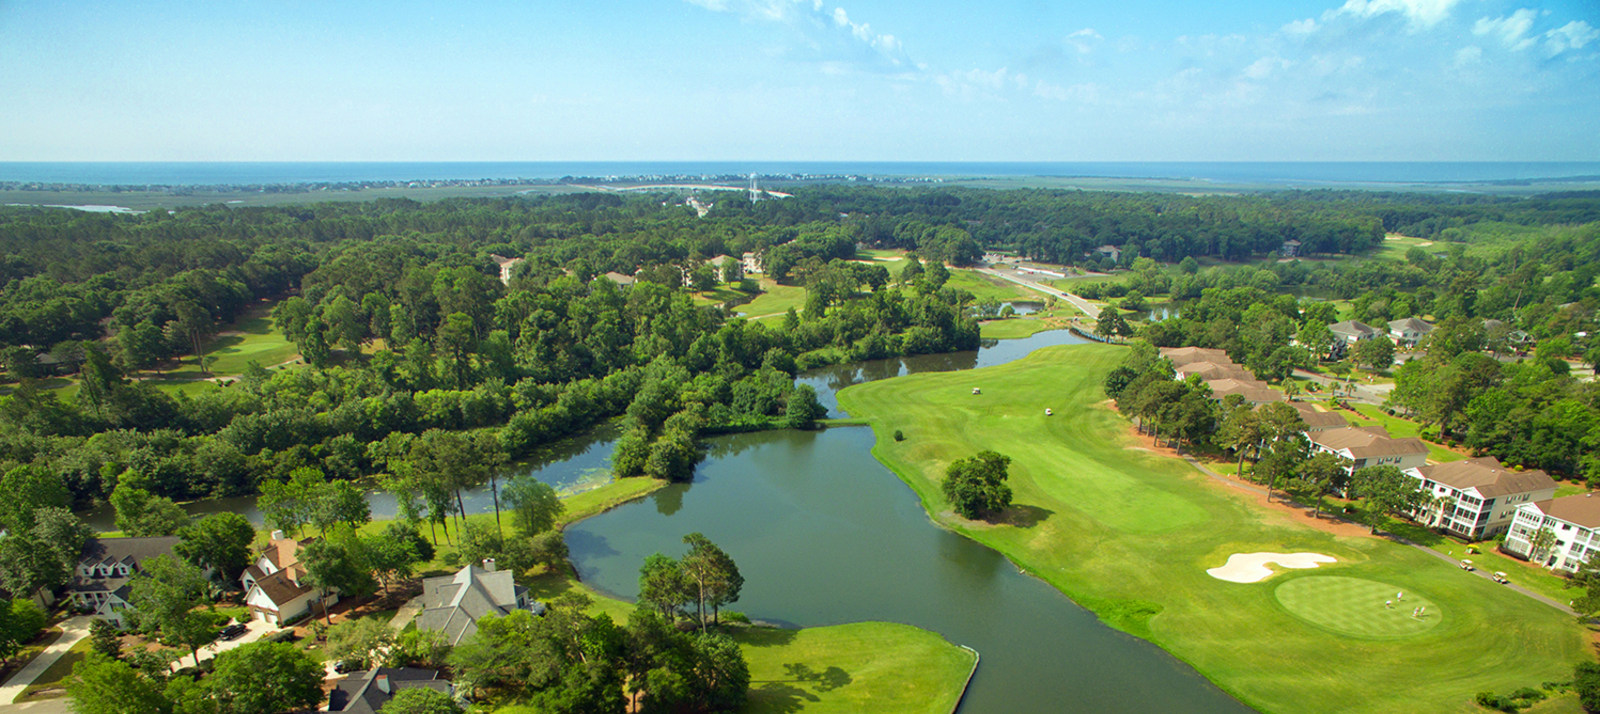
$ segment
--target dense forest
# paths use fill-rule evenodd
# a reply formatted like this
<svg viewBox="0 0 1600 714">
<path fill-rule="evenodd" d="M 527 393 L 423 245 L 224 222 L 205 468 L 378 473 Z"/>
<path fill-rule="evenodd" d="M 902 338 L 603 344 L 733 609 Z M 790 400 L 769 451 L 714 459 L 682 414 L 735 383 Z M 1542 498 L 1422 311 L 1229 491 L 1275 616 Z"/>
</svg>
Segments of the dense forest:
<svg viewBox="0 0 1600 714">
<path fill-rule="evenodd" d="M 699 459 L 698 436 L 719 431 L 809 425 L 820 411 L 808 389 L 794 386 L 796 371 L 827 362 L 976 348 L 979 337 L 969 294 L 946 285 L 946 265 L 971 264 L 987 249 L 1126 273 L 1121 280 L 1083 290 L 1133 304 L 1155 294 L 1193 302 L 1181 317 L 1143 328 L 1151 342 L 1226 347 L 1247 365 L 1273 374 L 1312 357 L 1290 344 L 1315 344 L 1337 316 L 1328 305 L 1284 293 L 1317 291 L 1351 301 L 1352 318 L 1378 321 L 1417 314 L 1439 320 L 1452 348 L 1430 350 L 1428 378 L 1467 372 L 1476 391 L 1442 407 L 1404 371 L 1396 401 L 1480 449 L 1564 473 L 1586 470 L 1600 427 L 1541 426 L 1540 435 L 1512 434 L 1487 422 L 1516 414 L 1576 413 L 1594 422 L 1595 390 L 1549 363 L 1446 366 L 1484 347 L 1503 350 L 1513 329 L 1541 339 L 1541 359 L 1582 354 L 1580 333 L 1594 331 L 1600 197 L 1584 194 L 1518 199 L 1353 192 L 1294 192 L 1228 197 L 1038 191 L 814 187 L 782 201 L 723 200 L 704 218 L 657 195 L 580 194 L 509 199 L 399 200 L 271 208 L 206 207 L 121 216 L 19 207 L 0 209 L 0 349 L 14 388 L 0 403 L 0 469 L 57 479 L 77 504 L 107 499 L 128 476 L 159 497 L 188 498 L 252 492 L 310 466 L 335 479 L 411 474 L 422 480 L 452 447 L 446 435 L 469 432 L 486 459 L 519 458 L 540 444 L 618 416 L 625 421 L 614 464 L 621 473 L 684 479 Z M 209 336 L 264 304 L 311 368 L 275 370 L 252 364 L 230 388 L 173 396 L 132 375 L 202 349 Z M 1268 262 L 1262 268 L 1200 269 L 1196 258 L 1241 260 L 1273 254 L 1289 239 L 1313 256 L 1371 251 L 1389 230 L 1467 241 L 1484 227 L 1564 227 L 1486 255 L 1446 241 L 1398 261 Z M 694 302 L 691 289 L 719 283 L 748 295 L 756 290 L 734 264 L 713 270 L 708 258 L 760 253 L 768 277 L 807 289 L 805 309 L 762 322 L 733 318 L 727 306 Z M 928 267 L 900 275 L 849 259 L 861 245 L 915 250 Z M 65 399 L 33 382 L 54 372 L 77 373 L 78 393 Z M 524 257 L 504 283 L 492 255 Z M 1116 266 L 1091 251 L 1104 243 L 1123 248 Z M 625 286 L 604 275 L 638 276 Z"/>
</svg>

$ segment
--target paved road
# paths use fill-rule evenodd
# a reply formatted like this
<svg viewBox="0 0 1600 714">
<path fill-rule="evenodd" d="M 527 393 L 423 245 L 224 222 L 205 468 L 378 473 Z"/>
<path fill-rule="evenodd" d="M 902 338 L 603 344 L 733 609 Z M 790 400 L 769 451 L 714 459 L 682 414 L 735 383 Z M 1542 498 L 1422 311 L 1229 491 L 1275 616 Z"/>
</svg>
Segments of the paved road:
<svg viewBox="0 0 1600 714">
<path fill-rule="evenodd" d="M 1190 456 L 1182 457 L 1198 470 L 1210 477 L 1232 487 L 1258 494 L 1268 493 L 1264 488 L 1216 473 Z M 1577 613 L 1568 605 L 1511 582 L 1502 586 L 1575 617 Z M 1395 542 L 1406 545 L 1459 567 L 1459 560 L 1453 556 L 1394 535 L 1389 534 L 1383 536 Z M 1278 500 L 1306 509 L 1306 506 L 1285 498 L 1281 492 L 1277 492 Z M 1328 511 L 1323 511 L 1326 516 L 1349 523 L 1355 522 Z M 1492 579 L 1491 574 L 1480 569 L 1470 573 L 1485 579 Z"/>
<path fill-rule="evenodd" d="M 1092 319 L 1098 318 L 1101 308 L 1076 295 L 1065 292 L 1013 272 L 992 268 L 980 268 L 979 271 L 1017 284 L 1030 289 L 1065 300 Z"/>
<path fill-rule="evenodd" d="M 26 687 L 31 684 L 74 645 L 88 636 L 91 618 L 86 616 L 77 616 L 62 622 L 63 635 L 10 678 L 0 688 L 0 704 L 10 704 L 16 701 Z"/>
<path fill-rule="evenodd" d="M 218 640 L 200 649 L 197 656 L 200 661 L 211 659 L 221 652 L 230 650 L 245 644 L 257 641 L 278 629 L 263 621 L 252 618 L 245 622 L 248 631 L 243 635 L 233 640 Z M 196 658 L 190 655 L 185 655 L 171 664 L 172 671 L 176 671 L 184 667 L 197 665 Z"/>
</svg>

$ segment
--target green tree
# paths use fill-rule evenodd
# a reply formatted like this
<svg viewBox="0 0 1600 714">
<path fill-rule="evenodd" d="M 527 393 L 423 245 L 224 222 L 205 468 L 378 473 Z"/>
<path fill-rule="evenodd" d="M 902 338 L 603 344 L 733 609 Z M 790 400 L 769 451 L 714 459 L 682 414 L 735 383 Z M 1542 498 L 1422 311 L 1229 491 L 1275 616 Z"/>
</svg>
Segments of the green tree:
<svg viewBox="0 0 1600 714">
<path fill-rule="evenodd" d="M 685 536 L 683 541 L 691 547 L 680 563 L 680 567 L 693 589 L 697 612 L 697 621 L 703 633 L 706 629 L 705 611 L 709 607 L 712 612 L 712 623 L 716 623 L 720 607 L 738 601 L 744 580 L 732 558 L 698 531 Z"/>
<path fill-rule="evenodd" d="M 362 490 L 348 481 L 330 481 L 318 485 L 311 493 L 311 506 L 309 512 L 311 523 L 325 536 L 330 528 L 341 524 L 356 528 L 371 521 L 370 507 Z"/>
<path fill-rule="evenodd" d="M 972 457 L 957 460 L 948 467 L 942 486 L 943 493 L 954 509 L 964 518 L 975 519 L 986 513 L 998 513 L 1009 507 L 1012 497 L 1011 488 L 1005 483 L 1011 458 L 986 450 Z"/>
<path fill-rule="evenodd" d="M 361 538 L 368 565 L 382 583 L 386 596 L 393 584 L 411 577 L 417 566 L 432 559 L 435 552 L 434 546 L 424 539 L 414 526 L 403 522 L 393 522 L 388 525 L 383 532 Z"/>
<path fill-rule="evenodd" d="M 1326 496 L 1346 475 L 1346 468 L 1348 461 L 1328 452 L 1318 452 L 1300 464 L 1299 472 L 1294 482 L 1296 488 L 1315 497 L 1315 508 L 1314 517 L 1320 518 Z"/>
<path fill-rule="evenodd" d="M 809 429 L 814 427 L 817 418 L 825 416 L 827 412 L 826 408 L 820 405 L 814 388 L 805 384 L 799 384 L 794 386 L 788 397 L 785 409 L 784 426 L 793 429 Z"/>
<path fill-rule="evenodd" d="M 1408 476 L 1392 465 L 1379 465 L 1356 470 L 1350 479 L 1354 495 L 1366 499 L 1366 513 L 1372 533 L 1376 534 L 1390 516 L 1398 516 L 1417 507 L 1423 494 L 1418 488 L 1418 481 Z"/>
<path fill-rule="evenodd" d="M 524 535 L 529 536 L 551 529 L 566 508 L 553 488 L 530 474 L 523 474 L 509 481 L 504 492 L 505 499 L 512 512 L 514 523 Z"/>
<path fill-rule="evenodd" d="M 314 708 L 323 700 L 322 686 L 323 668 L 305 652 L 288 643 L 278 642 L 253 642 L 221 653 L 216 657 L 214 670 L 208 679 L 224 714 L 272 714 Z"/>
<path fill-rule="evenodd" d="M 305 326 L 305 332 L 298 344 L 300 353 L 305 360 L 314 367 L 320 369 L 325 367 L 331 357 L 331 348 L 325 336 L 325 326 L 318 318 L 312 317 L 307 322 Z"/>
<path fill-rule="evenodd" d="M 312 541 L 301 548 L 300 561 L 307 571 L 302 579 L 308 585 L 325 593 L 333 591 L 346 598 L 358 598 L 372 593 L 376 587 L 372 573 L 358 540 L 353 535 L 337 539 L 320 539 Z M 331 623 L 331 613 L 324 607 L 324 614 L 327 621 Z"/>
<path fill-rule="evenodd" d="M 129 604 L 135 609 L 135 620 L 146 633 L 158 631 L 169 641 L 189 647 L 198 664 L 198 647 L 213 641 L 216 635 L 208 619 L 194 609 L 207 602 L 208 582 L 202 570 L 193 564 L 173 556 L 162 554 L 144 561 L 141 573 L 130 582 Z"/>
<path fill-rule="evenodd" d="M 72 571 L 50 545 L 40 541 L 30 532 L 9 535 L 0 539 L 0 582 L 10 592 L 23 595 L 31 595 L 42 588 L 54 588 L 67 582 Z"/>
<path fill-rule="evenodd" d="M 292 537 L 298 536 L 301 528 L 312 520 L 317 494 L 324 487 L 325 475 L 314 467 L 302 467 L 292 470 L 287 481 L 265 480 L 260 484 L 260 496 L 257 502 L 267 524 L 274 529 L 280 530 Z"/>
<path fill-rule="evenodd" d="M 328 659 L 349 661 L 354 660 L 371 665 L 392 645 L 396 634 L 384 617 L 365 617 L 343 621 L 330 627 L 327 632 L 325 652 Z"/>
<path fill-rule="evenodd" d="M 189 517 L 176 503 L 164 497 L 154 495 L 138 485 L 138 480 L 131 478 L 126 472 L 112 493 L 110 500 L 115 512 L 115 526 L 129 537 L 170 536 L 189 523 Z"/>
<path fill-rule="evenodd" d="M 1381 336 L 1359 342 L 1352 351 L 1352 358 L 1356 363 L 1374 370 L 1387 369 L 1393 365 L 1395 353 L 1395 345 L 1389 340 Z"/>
<path fill-rule="evenodd" d="M 1573 687 L 1577 692 L 1580 704 L 1587 713 L 1600 712 L 1600 664 L 1592 662 L 1581 662 L 1576 665 L 1573 682 Z"/>
<path fill-rule="evenodd" d="M 659 552 L 647 557 L 641 567 L 639 589 L 639 602 L 653 608 L 670 622 L 675 621 L 687 603 L 694 601 L 694 597 L 690 592 L 692 585 L 686 572 L 679 562 Z"/>
<path fill-rule="evenodd" d="M 1549 527 L 1541 527 L 1530 539 L 1530 560 L 1542 562 L 1548 555 L 1550 549 L 1557 544 L 1557 535 Z"/>
<path fill-rule="evenodd" d="M 256 535 L 255 530 L 244 516 L 231 512 L 221 512 L 208 515 L 196 522 L 179 530 L 177 534 L 180 540 L 174 547 L 175 553 L 201 568 L 214 570 L 222 582 L 233 582 L 251 561 L 250 547 Z"/>
<path fill-rule="evenodd" d="M 37 512 L 43 508 L 63 508 L 70 505 L 71 496 L 61 479 L 41 466 L 24 465 L 10 469 L 0 480 L 0 526 L 11 532 L 25 531 L 34 528 Z"/>
<path fill-rule="evenodd" d="M 141 675 L 129 664 L 92 652 L 89 656 L 73 665 L 72 675 L 66 682 L 67 693 L 71 700 L 71 710 L 78 714 L 170 714 L 172 708 L 157 683 Z"/>
<path fill-rule="evenodd" d="M 120 659 L 122 646 L 120 630 L 108 620 L 97 618 L 91 621 L 89 638 L 93 652 L 111 659 Z"/>
<path fill-rule="evenodd" d="M 416 687 L 398 691 L 391 700 L 380 709 L 381 714 L 460 714 L 464 711 L 451 696 L 441 691 L 428 688 Z"/>
</svg>

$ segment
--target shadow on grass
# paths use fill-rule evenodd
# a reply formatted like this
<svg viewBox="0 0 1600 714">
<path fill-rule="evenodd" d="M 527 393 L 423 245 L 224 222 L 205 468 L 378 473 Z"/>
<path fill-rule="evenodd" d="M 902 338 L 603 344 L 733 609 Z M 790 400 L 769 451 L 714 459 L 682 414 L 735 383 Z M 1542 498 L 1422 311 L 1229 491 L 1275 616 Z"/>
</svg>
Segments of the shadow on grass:
<svg viewBox="0 0 1600 714">
<path fill-rule="evenodd" d="M 765 682 L 758 684 L 752 681 L 746 711 L 755 712 L 775 712 L 785 714 L 802 711 L 808 703 L 814 703 L 821 700 L 818 696 L 801 688 L 782 682 Z"/>
<path fill-rule="evenodd" d="M 734 636 L 740 644 L 752 647 L 786 646 L 792 644 L 797 635 L 797 631 L 792 629 L 768 627 L 750 627 L 737 630 Z"/>
<path fill-rule="evenodd" d="M 1034 526 L 1051 516 L 1055 512 L 1041 507 L 1028 505 L 1010 507 L 1002 513 L 998 523 L 1009 525 L 1021 528 L 1026 528 Z"/>
<path fill-rule="evenodd" d="M 838 666 L 831 666 L 820 672 L 813 670 L 810 666 L 803 663 L 790 663 L 784 665 L 785 673 L 798 682 L 811 682 L 819 692 L 827 692 L 850 684 L 853 680 L 847 672 Z"/>
</svg>

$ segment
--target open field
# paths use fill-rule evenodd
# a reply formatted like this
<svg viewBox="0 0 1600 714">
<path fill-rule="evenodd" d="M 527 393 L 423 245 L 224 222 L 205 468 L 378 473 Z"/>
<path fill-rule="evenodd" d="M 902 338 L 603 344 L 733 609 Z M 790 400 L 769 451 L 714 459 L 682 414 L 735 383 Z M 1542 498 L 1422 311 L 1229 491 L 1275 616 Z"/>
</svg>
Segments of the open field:
<svg viewBox="0 0 1600 714">
<path fill-rule="evenodd" d="M 751 674 L 750 704 L 743 710 L 754 714 L 780 713 L 797 711 L 850 713 L 867 711 L 942 714 L 951 712 L 976 661 L 972 653 L 949 643 L 937 634 L 902 624 L 874 622 L 795 630 L 755 628 L 738 631 L 735 636 L 744 651 Z"/>
<path fill-rule="evenodd" d="M 945 285 L 972 292 L 976 302 L 1042 301 L 1042 296 L 1038 293 L 1019 286 L 1014 283 L 970 270 L 962 269 L 949 269 L 950 278 Z"/>
<path fill-rule="evenodd" d="M 805 291 L 804 287 L 781 285 L 769 279 L 762 278 L 759 284 L 764 292 L 740 308 L 740 314 L 757 319 L 767 316 L 782 315 L 792 307 L 798 312 L 802 312 L 805 299 Z"/>
<path fill-rule="evenodd" d="M 1259 508 L 1250 500 L 1202 475 L 1184 462 L 1137 449 L 1124 421 L 1104 404 L 1101 379 L 1123 356 L 1118 346 L 1080 345 L 1041 349 L 1018 362 L 968 372 L 920 374 L 850 387 L 839 394 L 843 410 L 871 421 L 879 439 L 873 453 L 918 493 L 933 520 L 1000 551 L 1118 628 L 1153 641 L 1253 707 L 1266 711 L 1462 712 L 1476 710 L 1470 698 L 1482 690 L 1506 691 L 1570 677 L 1574 662 L 1592 659 L 1586 631 L 1561 612 L 1408 547 L 1379 538 L 1339 535 L 1301 525 L 1286 514 Z M 1440 620 L 1427 630 L 1381 640 L 1340 634 L 1289 612 L 1276 593 L 1280 586 L 1298 579 L 1325 575 L 1379 582 L 1433 604 Z M 986 448 L 1010 456 L 1015 503 L 998 525 L 961 519 L 952 514 L 937 485 L 948 463 Z M 1338 560 L 1314 570 L 1283 571 L 1256 584 L 1227 583 L 1205 574 L 1237 552 L 1320 552 Z M 901 443 L 889 437 L 897 428 L 912 437 Z M 1301 598 L 1297 608 L 1315 607 Z"/>
</svg>

